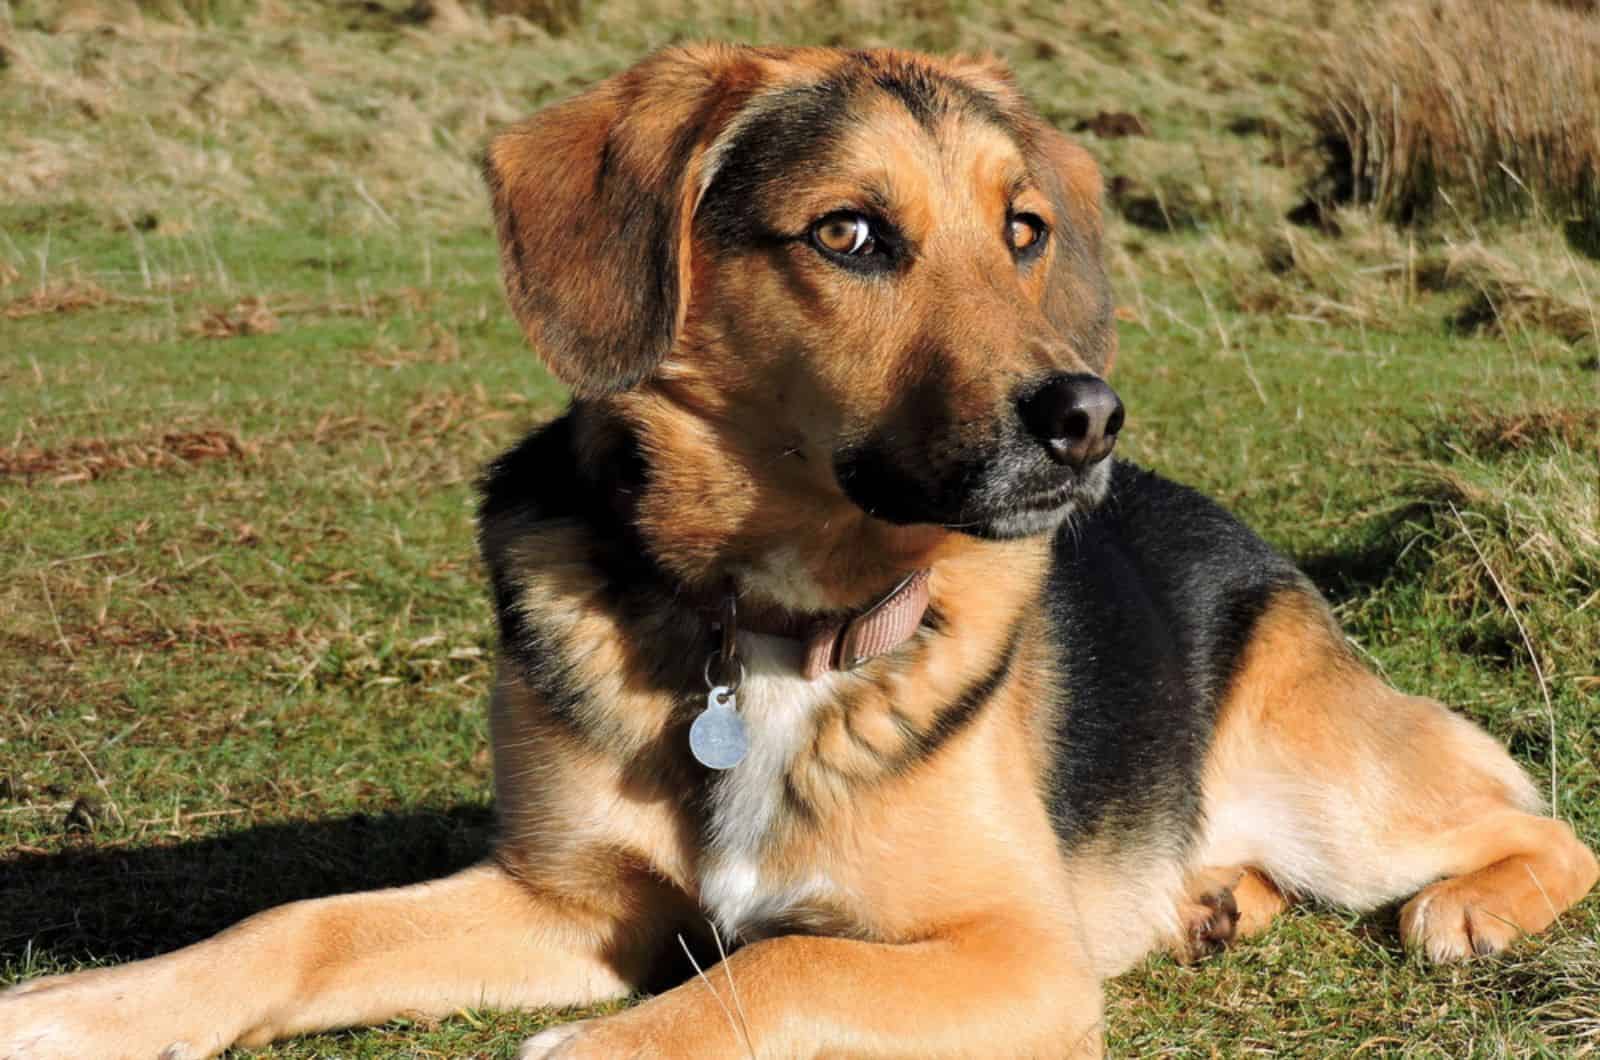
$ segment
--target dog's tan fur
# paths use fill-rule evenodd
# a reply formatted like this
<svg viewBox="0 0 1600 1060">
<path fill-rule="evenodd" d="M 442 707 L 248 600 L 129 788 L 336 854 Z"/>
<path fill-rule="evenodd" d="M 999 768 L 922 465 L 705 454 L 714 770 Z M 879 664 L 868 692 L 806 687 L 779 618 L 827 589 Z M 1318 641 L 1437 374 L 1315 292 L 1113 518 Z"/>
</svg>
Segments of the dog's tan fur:
<svg viewBox="0 0 1600 1060">
<path fill-rule="evenodd" d="M 467 1007 L 581 1005 L 632 993 L 683 932 L 743 943 L 725 965 L 612 1017 L 554 1028 L 527 1044 L 524 1056 L 1065 1056 L 1101 1051 L 1101 982 L 1160 945 L 1187 956 L 1261 929 L 1296 895 L 1361 908 L 1420 891 L 1400 918 L 1404 939 L 1439 960 L 1486 952 L 1543 927 L 1595 884 L 1597 863 L 1565 824 L 1542 817 L 1528 781 L 1492 739 L 1436 703 L 1394 692 L 1353 659 L 1322 603 L 1305 587 L 1281 590 L 1258 619 L 1220 704 L 1200 783 L 1201 827 L 1187 850 L 1137 823 L 1066 847 L 1044 799 L 1062 677 L 1039 599 L 1052 560 L 1049 534 L 986 541 L 940 526 L 884 522 L 845 497 L 832 473 L 840 440 L 935 437 L 921 463 L 936 466 L 1010 406 L 1017 382 L 1042 372 L 1106 372 L 1116 352 L 1099 252 L 1099 177 L 1088 156 L 1033 115 L 997 64 L 899 54 L 702 47 L 669 51 L 497 138 L 487 157 L 511 304 L 535 345 L 580 398 L 569 415 L 576 482 L 612 507 L 604 519 L 558 510 L 485 511 L 482 530 L 504 588 L 501 609 L 540 632 L 536 658 L 505 645 L 491 706 L 500 840 L 492 860 L 435 884 L 298 903 L 265 912 L 209 940 L 152 961 L 29 982 L 0 997 L 0 1058 L 194 1056 L 313 1030 Z M 861 283 L 794 241 L 736 255 L 697 226 L 704 199 L 736 135 L 801 87 L 857 70 L 924 83 L 937 106 L 925 117 L 860 83 L 831 154 L 803 178 L 752 190 L 767 225 L 796 233 L 870 186 L 916 246 L 917 268 L 894 286 Z M 739 698 L 753 735 L 743 780 L 714 784 L 684 754 L 683 735 L 710 635 L 682 602 L 734 582 L 743 598 L 800 612 L 858 608 L 913 569 L 929 568 L 934 628 L 851 674 L 797 677 L 792 646 L 766 635 L 741 635 L 750 674 Z M 995 220 L 1022 212 L 1042 218 L 1054 234 L 1037 264 L 1016 266 Z M 643 554 L 664 579 L 619 590 L 614 570 Z M 618 471 L 632 451 L 650 468 L 642 478 Z"/>
</svg>

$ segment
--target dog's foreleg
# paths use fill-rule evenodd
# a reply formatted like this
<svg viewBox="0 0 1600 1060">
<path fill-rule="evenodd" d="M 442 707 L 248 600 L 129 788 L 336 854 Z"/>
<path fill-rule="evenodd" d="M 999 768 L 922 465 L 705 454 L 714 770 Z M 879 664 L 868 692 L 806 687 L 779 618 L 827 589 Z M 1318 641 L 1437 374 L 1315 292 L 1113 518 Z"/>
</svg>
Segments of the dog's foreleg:
<svg viewBox="0 0 1600 1060">
<path fill-rule="evenodd" d="M 1088 1057 L 1102 1054 L 1101 989 L 1075 945 L 1065 938 L 1052 939 L 1039 920 L 974 921 L 919 943 L 893 945 L 838 938 L 791 936 L 757 942 L 681 986 L 634 1009 L 598 1020 L 553 1028 L 524 1044 L 523 1058 L 644 1056 L 670 1058 L 855 1056 L 860 1057 Z"/>
<path fill-rule="evenodd" d="M 1251 867 L 1235 866 L 1229 868 L 1207 867 L 1192 872 L 1184 898 L 1179 903 L 1179 934 L 1167 942 L 1167 950 L 1180 962 L 1189 963 L 1218 952 L 1232 944 L 1265 931 L 1274 919 L 1288 907 L 1288 900 L 1270 880 Z"/>
<path fill-rule="evenodd" d="M 232 1044 L 256 1045 L 290 1035 L 336 1027 L 372 1023 L 406 1013 L 443 1015 L 469 1006 L 525 1007 L 587 1003 L 628 993 L 646 956 L 644 944 L 613 919 L 576 902 L 540 896 L 493 864 L 483 864 L 438 881 L 407 887 L 298 902 L 265 911 L 207 940 L 175 952 L 137 963 L 26 982 L 0 995 L 0 1059 L 11 1060 L 81 1057 L 179 1060 L 214 1055 Z"/>
</svg>

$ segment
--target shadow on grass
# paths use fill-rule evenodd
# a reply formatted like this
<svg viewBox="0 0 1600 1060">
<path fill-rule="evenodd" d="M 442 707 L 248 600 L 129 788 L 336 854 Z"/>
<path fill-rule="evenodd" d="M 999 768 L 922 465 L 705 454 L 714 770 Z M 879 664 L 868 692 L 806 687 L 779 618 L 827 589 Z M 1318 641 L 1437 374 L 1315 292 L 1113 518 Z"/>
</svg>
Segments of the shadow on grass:
<svg viewBox="0 0 1600 1060">
<path fill-rule="evenodd" d="M 199 940 L 255 912 L 292 900 L 412 883 L 445 875 L 483 858 L 491 848 L 492 812 L 485 806 L 460 806 L 442 810 L 353 816 L 323 821 L 265 825 L 211 838 L 162 846 L 105 849 L 88 846 L 49 855 L 16 855 L 0 858 L 0 961 L 19 960 L 26 944 L 63 962 L 148 957 Z"/>
<path fill-rule="evenodd" d="M 1398 575 L 1411 579 L 1420 577 L 1428 560 L 1427 550 L 1411 549 L 1417 525 L 1430 519 L 1433 509 L 1429 503 L 1418 501 L 1369 522 L 1360 528 L 1358 540 L 1333 549 L 1296 556 L 1297 565 L 1335 605 L 1369 595 Z M 1407 566 L 1401 569 L 1403 559 Z"/>
</svg>

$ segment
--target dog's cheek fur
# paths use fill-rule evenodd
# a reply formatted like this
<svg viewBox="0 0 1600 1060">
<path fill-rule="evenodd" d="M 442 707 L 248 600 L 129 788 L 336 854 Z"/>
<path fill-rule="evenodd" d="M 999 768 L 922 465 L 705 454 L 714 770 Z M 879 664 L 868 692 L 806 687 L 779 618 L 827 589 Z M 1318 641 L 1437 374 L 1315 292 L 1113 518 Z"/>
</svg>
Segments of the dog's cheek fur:
<svg viewBox="0 0 1600 1060">
<path fill-rule="evenodd" d="M 827 468 L 811 467 L 798 452 L 780 445 L 749 444 L 714 420 L 685 408 L 681 399 L 667 398 L 660 387 L 650 387 L 615 398 L 616 414 L 634 429 L 651 468 L 647 483 L 638 495 L 634 518 L 642 544 L 661 567 L 682 582 L 715 592 L 735 576 L 743 588 L 791 607 L 822 611 L 854 607 L 880 593 L 910 570 L 929 565 L 959 549 L 962 544 L 935 527 L 898 527 L 873 519 L 812 475 Z"/>
<path fill-rule="evenodd" d="M 1026 136 L 1031 162 L 1054 205 L 1059 220 L 1056 228 L 1043 311 L 1095 374 L 1106 376 L 1114 364 L 1119 344 L 1113 316 L 1114 304 L 1102 246 L 1102 179 L 1097 165 L 1087 151 L 1039 119 L 1032 119 Z"/>
</svg>

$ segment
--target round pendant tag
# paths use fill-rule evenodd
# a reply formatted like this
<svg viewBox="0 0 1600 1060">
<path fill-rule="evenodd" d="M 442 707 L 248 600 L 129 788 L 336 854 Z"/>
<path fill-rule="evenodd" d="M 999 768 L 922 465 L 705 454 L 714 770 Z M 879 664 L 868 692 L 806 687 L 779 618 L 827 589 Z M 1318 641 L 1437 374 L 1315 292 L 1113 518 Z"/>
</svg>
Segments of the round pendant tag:
<svg viewBox="0 0 1600 1060">
<path fill-rule="evenodd" d="M 726 687 L 718 686 L 708 695 L 707 708 L 694 719 L 689 732 L 689 748 L 694 758 L 709 769 L 724 770 L 736 766 L 745 756 L 748 750 L 748 738 L 744 722 L 736 712 L 733 697 Z"/>
</svg>

